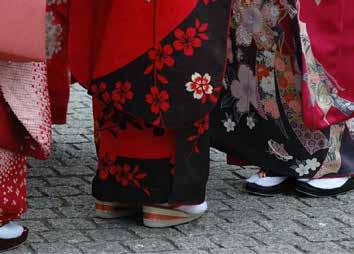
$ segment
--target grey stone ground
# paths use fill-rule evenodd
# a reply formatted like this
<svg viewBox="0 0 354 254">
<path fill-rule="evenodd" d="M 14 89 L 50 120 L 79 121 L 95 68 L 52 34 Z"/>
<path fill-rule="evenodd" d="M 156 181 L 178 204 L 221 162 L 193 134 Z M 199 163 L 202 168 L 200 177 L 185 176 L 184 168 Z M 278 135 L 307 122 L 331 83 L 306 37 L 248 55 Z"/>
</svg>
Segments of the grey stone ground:
<svg viewBox="0 0 354 254">
<path fill-rule="evenodd" d="M 83 90 L 75 86 L 71 97 L 69 121 L 67 125 L 54 128 L 54 150 L 50 160 L 43 162 L 30 160 L 29 181 L 29 211 L 23 218 L 23 223 L 31 228 L 29 242 L 19 249 L 10 253 L 67 253 L 71 254 L 82 253 L 143 253 L 198 254 L 215 253 L 219 254 L 240 253 L 332 253 L 354 253 L 354 193 L 335 198 L 317 199 L 301 198 L 294 196 L 281 196 L 273 198 L 262 198 L 248 195 L 242 192 L 242 179 L 254 172 L 250 169 L 239 169 L 225 165 L 225 155 L 212 150 L 212 167 L 208 191 L 208 197 L 210 209 L 207 215 L 197 222 L 168 229 L 150 229 L 143 227 L 140 220 L 135 218 L 106 221 L 94 217 L 93 199 L 90 195 L 90 182 L 93 176 L 96 164 L 92 133 L 90 99 Z"/>
</svg>

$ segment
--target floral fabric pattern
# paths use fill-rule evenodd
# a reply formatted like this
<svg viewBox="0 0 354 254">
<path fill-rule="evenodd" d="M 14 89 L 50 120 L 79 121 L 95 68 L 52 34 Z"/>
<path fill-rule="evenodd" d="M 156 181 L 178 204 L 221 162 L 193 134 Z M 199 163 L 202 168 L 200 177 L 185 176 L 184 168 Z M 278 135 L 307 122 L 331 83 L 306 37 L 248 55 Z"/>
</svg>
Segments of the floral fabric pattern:
<svg viewBox="0 0 354 254">
<path fill-rule="evenodd" d="M 224 151 L 230 156 L 260 167 L 270 175 L 278 175 L 296 177 L 318 178 L 332 176 L 353 174 L 354 161 L 350 158 L 354 143 L 348 131 L 349 124 L 335 125 L 321 131 L 313 131 L 306 127 L 303 120 L 303 112 L 301 98 L 301 74 L 297 52 L 299 48 L 297 42 L 298 30 L 294 13 L 294 7 L 285 1 L 265 0 L 258 1 L 239 1 L 234 7 L 234 18 L 232 27 L 230 31 L 230 41 L 227 72 L 224 89 L 217 107 L 211 114 L 211 128 L 212 146 Z M 314 74 L 322 76 L 317 69 Z"/>
</svg>

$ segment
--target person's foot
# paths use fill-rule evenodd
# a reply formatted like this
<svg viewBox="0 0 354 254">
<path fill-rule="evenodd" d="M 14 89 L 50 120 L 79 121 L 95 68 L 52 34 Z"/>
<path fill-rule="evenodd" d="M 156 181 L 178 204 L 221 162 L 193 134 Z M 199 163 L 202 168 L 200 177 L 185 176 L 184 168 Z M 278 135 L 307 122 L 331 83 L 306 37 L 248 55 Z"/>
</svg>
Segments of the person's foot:
<svg viewBox="0 0 354 254">
<path fill-rule="evenodd" d="M 199 218 L 206 213 L 207 209 L 207 202 L 204 202 L 198 205 L 184 205 L 174 206 L 166 204 L 152 205 L 147 205 L 143 206 L 143 213 L 144 215 L 143 222 L 145 226 L 153 228 L 160 228 L 169 227 L 186 223 L 193 221 Z"/>
<path fill-rule="evenodd" d="M 272 177 L 268 177 L 263 173 L 265 172 L 261 172 L 252 176 L 246 180 L 245 189 L 248 192 L 252 194 L 263 196 L 273 196 L 278 194 L 287 193 L 292 191 L 294 187 L 293 179 L 292 179 L 285 177 L 276 176 Z"/>
<path fill-rule="evenodd" d="M 17 247 L 24 243 L 27 239 L 28 235 L 28 229 L 14 222 L 11 221 L 1 226 L 0 227 L 0 251 L 4 251 L 12 249 Z"/>
<path fill-rule="evenodd" d="M 112 219 L 131 216 L 135 215 L 140 212 L 141 212 L 142 207 L 137 205 L 125 204 L 117 202 L 104 202 L 96 200 L 96 216 L 100 218 L 107 219 Z"/>
<path fill-rule="evenodd" d="M 315 197 L 325 197 L 334 196 L 345 193 L 354 189 L 354 178 L 350 177 L 338 177 L 334 178 L 312 179 L 297 179 L 295 190 L 299 192 L 308 196 Z"/>
</svg>

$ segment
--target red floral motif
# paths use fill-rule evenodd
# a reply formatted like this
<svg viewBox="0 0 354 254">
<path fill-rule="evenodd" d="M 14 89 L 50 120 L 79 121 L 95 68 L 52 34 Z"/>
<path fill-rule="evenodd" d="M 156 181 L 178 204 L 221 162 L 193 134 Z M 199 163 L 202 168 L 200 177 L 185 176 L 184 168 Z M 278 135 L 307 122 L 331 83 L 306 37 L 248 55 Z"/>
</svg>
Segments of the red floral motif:
<svg viewBox="0 0 354 254">
<path fill-rule="evenodd" d="M 145 100 L 149 105 L 150 103 L 151 107 L 150 109 L 152 113 L 157 114 L 168 111 L 170 107 L 169 100 L 169 96 L 167 92 L 168 91 L 159 91 L 159 90 L 157 86 L 152 86 L 150 89 L 150 93 L 145 96 Z"/>
<path fill-rule="evenodd" d="M 207 116 L 197 121 L 193 124 L 195 128 L 196 127 L 198 131 L 199 136 L 200 135 L 203 135 L 209 128 L 209 117 L 207 114 Z"/>
<path fill-rule="evenodd" d="M 116 165 L 115 161 L 110 160 L 108 155 L 106 155 L 105 158 L 101 159 L 100 162 L 98 174 L 99 178 L 103 181 L 106 181 L 110 175 L 114 177 L 117 183 L 121 184 L 123 187 L 127 187 L 131 185 L 142 190 L 150 197 L 150 191 L 145 188 L 141 185 L 141 181 L 143 181 L 147 176 L 147 174 L 140 172 L 140 169 L 138 165 L 132 166 L 128 164 Z"/>
<path fill-rule="evenodd" d="M 105 103 L 110 103 L 111 99 L 109 92 L 107 90 L 107 84 L 106 84 L 102 82 L 98 84 L 93 84 L 90 88 L 90 90 L 93 95 L 100 96 Z"/>
<path fill-rule="evenodd" d="M 115 85 L 115 89 L 112 93 L 112 99 L 115 106 L 118 110 L 122 110 L 123 109 L 123 105 L 125 104 L 127 100 L 132 100 L 134 96 L 133 92 L 131 90 L 132 85 L 129 81 L 125 82 L 118 81 Z"/>
<path fill-rule="evenodd" d="M 168 44 L 161 47 L 161 43 L 154 48 L 149 51 L 148 54 L 149 59 L 153 61 L 153 64 L 147 67 L 145 71 L 145 75 L 149 74 L 154 68 L 154 66 L 157 70 L 161 70 L 163 69 L 165 65 L 169 67 L 173 67 L 176 61 L 172 58 L 171 54 L 172 55 L 174 51 L 172 46 Z"/>
<path fill-rule="evenodd" d="M 173 44 L 175 50 L 179 51 L 183 51 L 186 56 L 190 56 L 194 55 L 194 48 L 200 48 L 202 45 L 202 40 L 208 40 L 208 36 L 204 33 L 206 32 L 208 27 L 208 23 L 205 23 L 201 24 L 198 18 L 195 22 L 195 27 L 190 27 L 185 31 L 184 31 L 180 29 L 179 28 L 175 30 L 175 36 L 177 39 Z"/>
<path fill-rule="evenodd" d="M 193 126 L 196 128 L 197 132 L 195 135 L 192 135 L 187 138 L 187 139 L 189 142 L 193 142 L 192 146 L 193 152 L 198 153 L 200 153 L 200 149 L 198 144 L 201 137 L 201 136 L 205 134 L 209 128 L 209 115 L 206 115 L 206 116 L 199 120 L 195 122 L 194 122 Z"/>
</svg>

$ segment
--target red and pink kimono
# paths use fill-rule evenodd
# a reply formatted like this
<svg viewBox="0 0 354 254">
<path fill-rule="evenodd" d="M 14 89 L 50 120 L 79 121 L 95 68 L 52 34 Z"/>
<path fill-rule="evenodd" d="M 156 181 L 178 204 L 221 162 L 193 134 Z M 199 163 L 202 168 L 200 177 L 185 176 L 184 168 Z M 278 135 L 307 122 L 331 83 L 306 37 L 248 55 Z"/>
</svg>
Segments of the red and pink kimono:
<svg viewBox="0 0 354 254">
<path fill-rule="evenodd" d="M 68 93 L 68 78 L 67 65 L 60 59 L 66 59 L 63 49 L 65 44 L 64 33 L 60 24 L 60 12 L 51 8 L 58 8 L 61 1 L 49 1 L 48 6 L 48 59 L 48 63 L 15 63 L 0 61 L 0 186 L 0 225 L 17 218 L 26 211 L 26 191 L 27 157 L 31 156 L 42 160 L 49 156 L 51 145 L 51 123 L 65 123 Z"/>
</svg>

